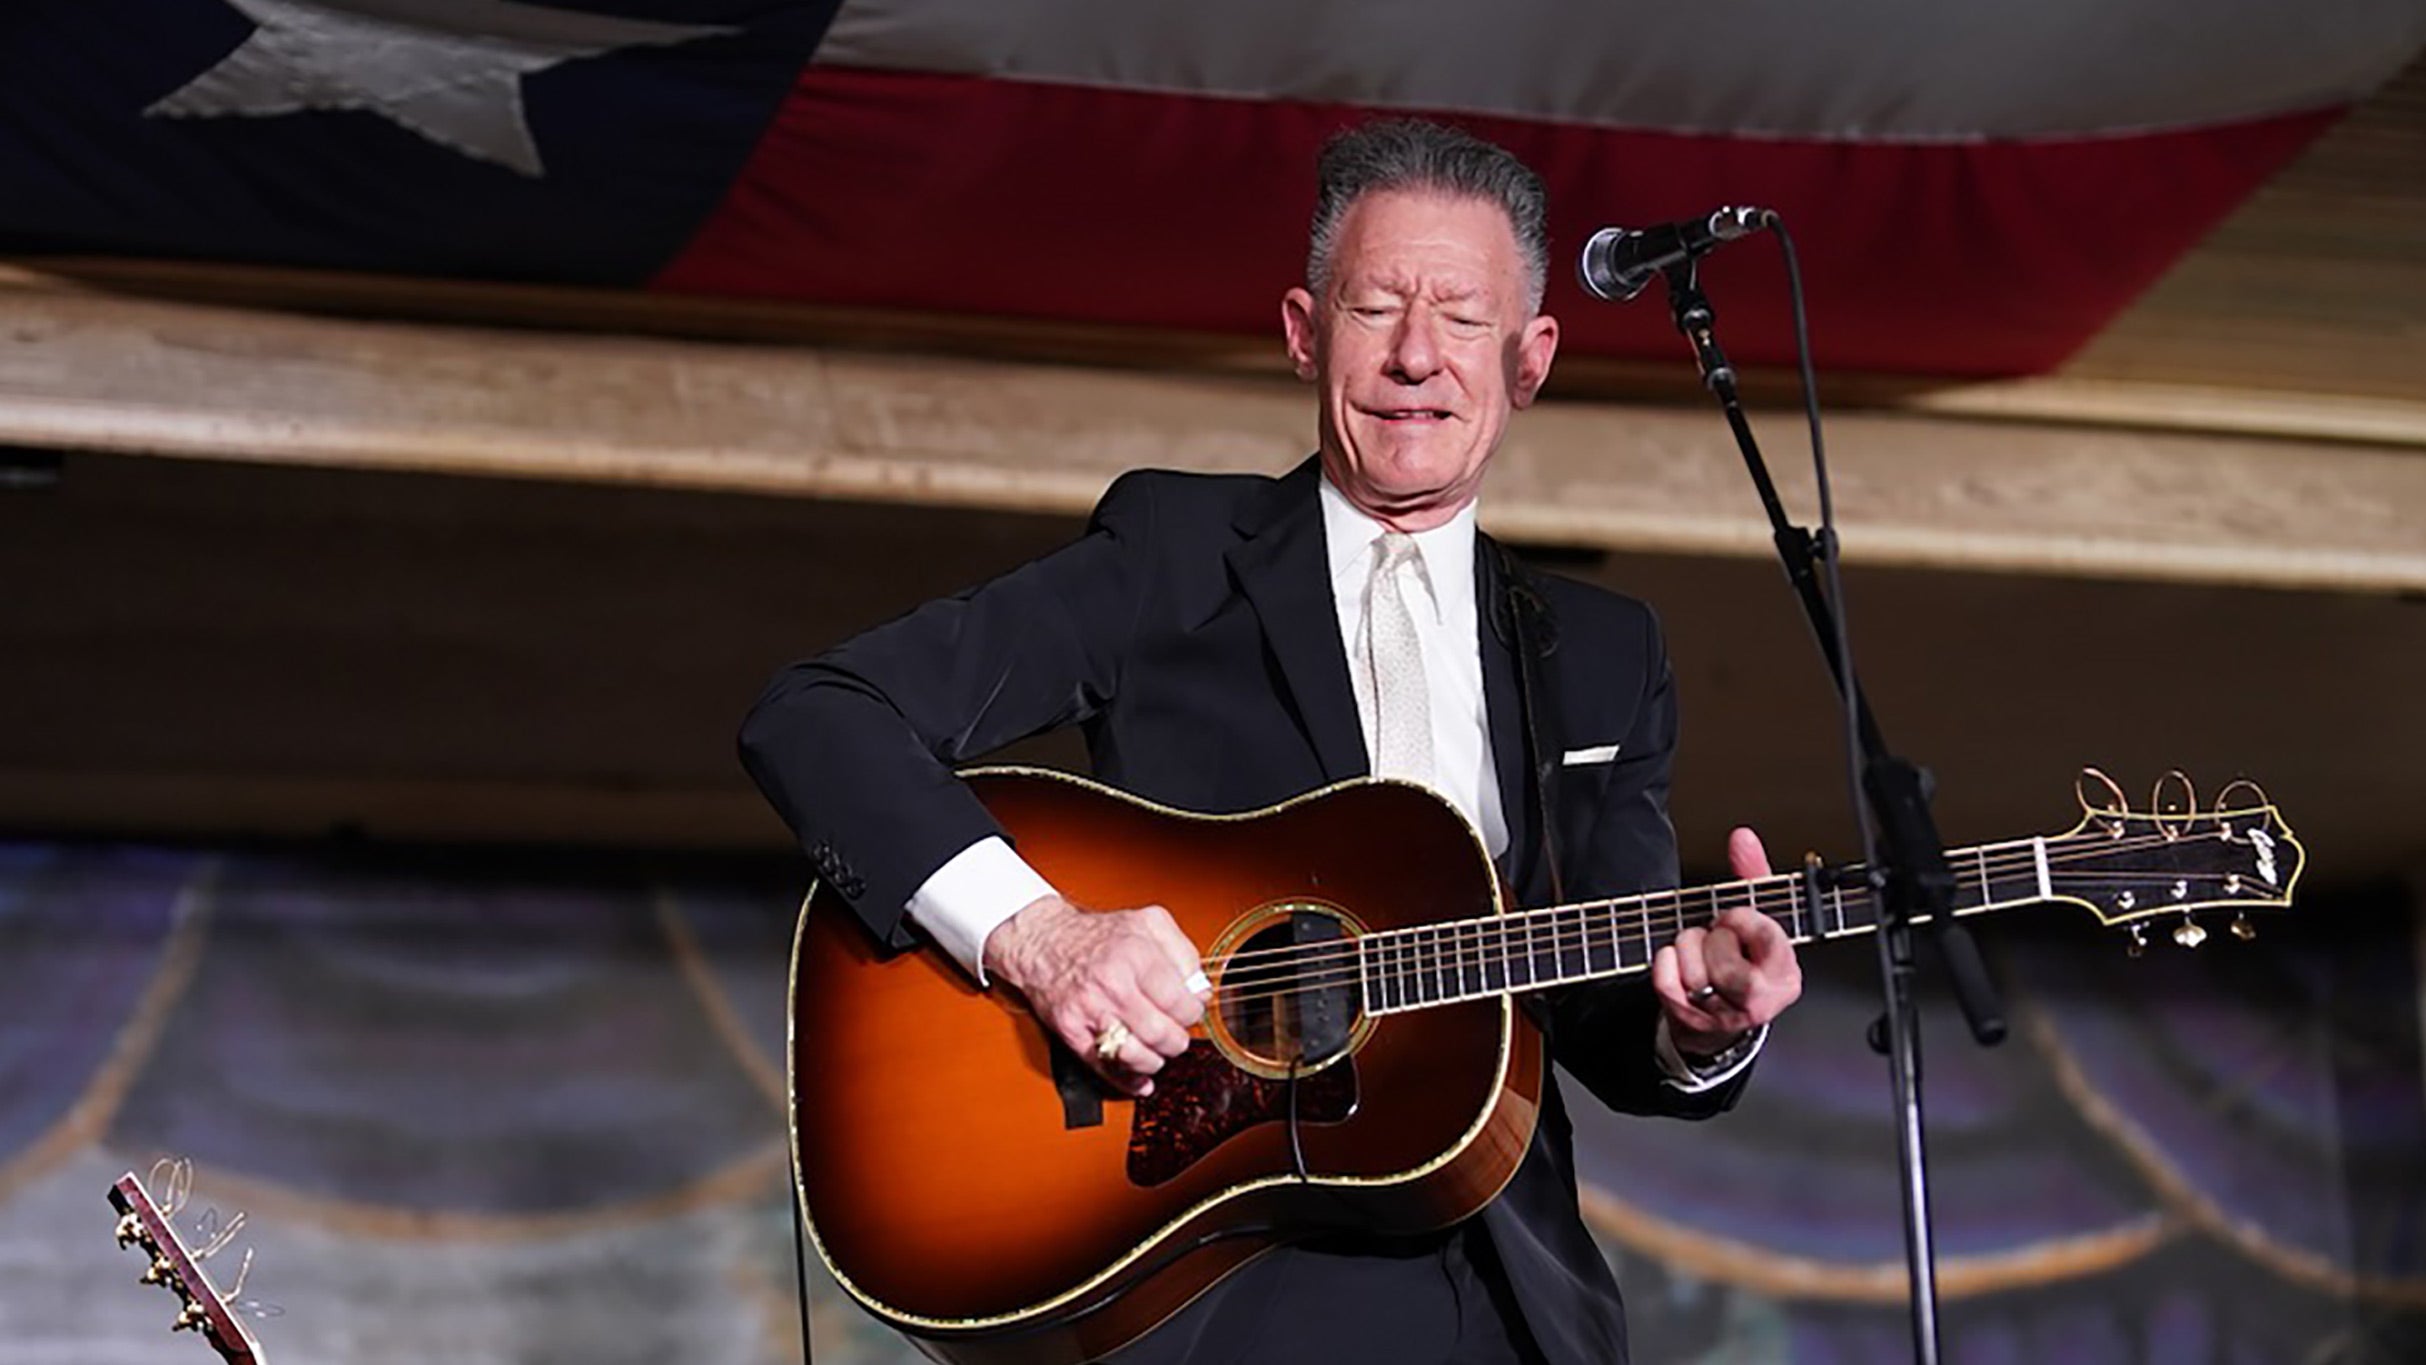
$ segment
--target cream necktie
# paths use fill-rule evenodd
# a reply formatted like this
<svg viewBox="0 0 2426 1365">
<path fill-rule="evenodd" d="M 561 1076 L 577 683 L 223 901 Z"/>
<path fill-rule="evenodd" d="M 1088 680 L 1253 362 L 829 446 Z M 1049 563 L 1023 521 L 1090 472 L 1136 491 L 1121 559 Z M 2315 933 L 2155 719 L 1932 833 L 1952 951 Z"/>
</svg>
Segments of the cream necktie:
<svg viewBox="0 0 2426 1365">
<path fill-rule="evenodd" d="M 1386 531 L 1375 541 L 1375 562 L 1369 582 L 1365 616 L 1365 645 L 1374 711 L 1375 749 L 1373 767 L 1374 774 L 1430 782 L 1434 766 L 1428 685 L 1408 594 L 1423 591 L 1413 580 L 1421 571 L 1421 557 L 1414 539 L 1403 532 Z"/>
</svg>

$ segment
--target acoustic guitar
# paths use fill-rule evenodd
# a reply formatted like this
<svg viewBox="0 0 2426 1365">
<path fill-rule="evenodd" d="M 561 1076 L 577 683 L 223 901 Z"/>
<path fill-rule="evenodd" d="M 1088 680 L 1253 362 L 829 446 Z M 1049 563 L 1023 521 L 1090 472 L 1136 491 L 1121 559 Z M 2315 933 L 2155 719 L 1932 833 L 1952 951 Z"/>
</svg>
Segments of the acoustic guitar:
<svg viewBox="0 0 2426 1365">
<path fill-rule="evenodd" d="M 792 965 L 789 1061 L 796 1188 L 818 1253 L 850 1296 L 935 1358 L 972 1365 L 1089 1360 L 1139 1337 L 1226 1275 L 1279 1242 L 1340 1231 L 1419 1233 L 1470 1217 L 1503 1188 L 1527 1150 L 1542 1093 L 1544 1046 L 1516 994 L 1641 972 L 1677 933 L 1740 906 L 1773 916 L 1798 944 L 1871 931 L 1878 916 L 1862 867 L 1818 865 L 1755 880 L 1521 911 L 1509 909 L 1479 835 L 1445 799 L 1408 782 L 1358 779 L 1247 815 L 1193 816 L 1058 773 L 1001 768 L 968 779 L 1029 862 L 1076 904 L 1110 907 L 1162 903 L 1204 953 L 1212 994 L 1198 1034 L 1141 1101 L 1102 1091 L 1008 990 L 983 992 L 934 951 L 885 955 L 846 908 L 815 887 L 802 907 Z M 2138 812 L 2093 768 L 2076 785 L 2084 815 L 2071 831 L 1952 851 L 1956 915 L 2067 900 L 2130 932 L 2135 952 L 2155 923 L 2187 947 L 2207 937 L 2200 913 L 2232 910 L 2231 930 L 2251 937 L 2246 909 L 2288 905 L 2305 853 L 2260 790 L 2239 781 L 2203 812 L 2178 773 Z"/>
</svg>

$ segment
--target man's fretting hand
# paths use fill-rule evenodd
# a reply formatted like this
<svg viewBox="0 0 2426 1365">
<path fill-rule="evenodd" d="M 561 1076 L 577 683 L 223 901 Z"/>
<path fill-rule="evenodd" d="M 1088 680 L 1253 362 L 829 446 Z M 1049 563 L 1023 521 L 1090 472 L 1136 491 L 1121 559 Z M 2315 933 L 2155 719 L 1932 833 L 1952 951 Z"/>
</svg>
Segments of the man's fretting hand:
<svg viewBox="0 0 2426 1365">
<path fill-rule="evenodd" d="M 1152 1093 L 1152 1075 L 1189 1046 L 1189 1029 L 1204 1016 L 1202 964 L 1197 950 L 1163 906 L 1100 912 L 1080 909 L 1056 894 L 1033 901 L 988 935 L 983 950 L 987 973 L 1018 989 L 1036 1014 L 1066 1047 L 1122 1091 L 1140 1097 Z M 1116 1047 L 1099 1050 L 1099 1043 L 1117 1020 Z"/>
<path fill-rule="evenodd" d="M 1678 1052 L 1689 1059 L 1716 1056 L 1753 1029 L 1772 1021 L 1801 995 L 1801 971 L 1791 939 L 1775 920 L 1746 906 L 1729 910 L 1707 928 L 1688 928 L 1656 955 L 1651 974 Z M 1729 834 L 1728 857 L 1735 876 L 1750 881 L 1771 875 L 1762 842 L 1751 829 L 1738 827 Z"/>
</svg>

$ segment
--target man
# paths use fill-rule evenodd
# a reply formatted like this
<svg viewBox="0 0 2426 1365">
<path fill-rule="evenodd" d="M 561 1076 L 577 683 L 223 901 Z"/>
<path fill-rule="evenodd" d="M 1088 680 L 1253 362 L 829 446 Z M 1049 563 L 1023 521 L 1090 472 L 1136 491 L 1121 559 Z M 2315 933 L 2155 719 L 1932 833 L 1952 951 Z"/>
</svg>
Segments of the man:
<svg viewBox="0 0 2426 1365">
<path fill-rule="evenodd" d="M 1160 908 L 1074 908 L 1021 862 L 949 767 L 1046 727 L 1082 724 L 1099 778 L 1152 799 L 1191 810 L 1248 810 L 1367 771 L 1430 782 L 1476 822 L 1520 904 L 1673 886 L 1677 859 L 1664 805 L 1675 727 L 1668 663 L 1648 609 L 1597 589 L 1527 574 L 1474 529 L 1474 500 L 1513 409 L 1530 405 L 1549 371 L 1559 330 L 1539 309 L 1547 257 L 1540 181 L 1505 151 L 1433 124 L 1395 120 L 1343 134 L 1324 151 L 1306 285 L 1284 295 L 1282 321 L 1295 370 L 1319 389 L 1319 455 L 1280 479 L 1137 472 L 1114 484 L 1079 542 L 967 594 L 931 604 L 779 675 L 743 729 L 743 759 L 820 868 L 877 935 L 902 948 L 926 939 L 994 990 L 1017 989 L 1073 1052 L 1139 1095 L 1203 1013 L 1199 953 Z M 1616 1285 L 1578 1216 L 1568 1122 L 1553 1082 L 1527 1159 L 1498 1199 L 1463 1227 L 1415 1239 L 1349 1238 L 1283 1248 L 1239 1272 L 1122 1355 L 1140 1361 L 1623 1361 L 1626 1347 Z M 1560 1065 L 1613 1108 L 1697 1118 L 1731 1106 L 1767 1024 L 1800 993 L 1799 971 L 1784 932 L 1763 916 L 1740 911 L 1661 950 L 1650 979 L 1575 988 L 1530 1003 Z M 1737 830 L 1728 852 L 1739 876 L 1767 872 L 1756 838 Z"/>
</svg>

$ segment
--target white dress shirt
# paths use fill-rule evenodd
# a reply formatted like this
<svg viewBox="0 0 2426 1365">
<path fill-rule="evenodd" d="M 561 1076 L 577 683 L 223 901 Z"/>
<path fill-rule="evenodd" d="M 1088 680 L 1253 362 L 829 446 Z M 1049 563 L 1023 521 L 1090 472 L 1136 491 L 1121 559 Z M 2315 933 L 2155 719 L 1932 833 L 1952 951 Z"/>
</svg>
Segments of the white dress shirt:
<svg viewBox="0 0 2426 1365">
<path fill-rule="evenodd" d="M 1508 841 L 1485 709 L 1475 583 L 1476 507 L 1470 502 L 1449 523 L 1415 535 L 1431 605 L 1411 604 L 1423 657 L 1433 733 L 1434 787 L 1480 829 L 1494 858 L 1505 851 Z M 996 926 L 1054 889 L 1001 838 L 990 836 L 957 853 L 924 882 L 905 905 L 906 913 L 981 985 L 985 983 L 983 944 Z M 1365 588 L 1382 525 L 1356 507 L 1324 477 L 1319 486 L 1331 590 L 1344 653 L 1356 657 L 1364 630 Z M 1698 1071 L 1676 1051 L 1664 1013 L 1655 1031 L 1654 1052 L 1669 1083 L 1689 1093 L 1718 1086 L 1750 1064 L 1766 1034 L 1765 1026 L 1721 1068 Z M 1358 712 L 1368 755 L 1374 750 L 1377 717 L 1368 679 L 1352 667 Z"/>
</svg>

